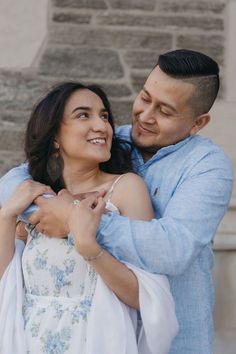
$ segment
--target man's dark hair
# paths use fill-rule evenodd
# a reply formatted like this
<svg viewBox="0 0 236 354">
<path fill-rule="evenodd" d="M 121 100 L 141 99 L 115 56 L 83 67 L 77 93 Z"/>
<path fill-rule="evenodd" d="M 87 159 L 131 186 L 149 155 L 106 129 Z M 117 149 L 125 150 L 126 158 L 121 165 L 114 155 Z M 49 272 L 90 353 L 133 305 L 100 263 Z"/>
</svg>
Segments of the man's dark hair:
<svg viewBox="0 0 236 354">
<path fill-rule="evenodd" d="M 125 173 L 132 170 L 131 155 L 131 150 L 126 147 L 130 147 L 129 143 L 118 138 L 115 133 L 114 121 L 109 101 L 104 91 L 98 85 L 85 85 L 79 82 L 66 82 L 57 85 L 50 90 L 34 107 L 27 125 L 25 136 L 25 153 L 30 173 L 34 180 L 49 185 L 56 192 L 65 187 L 64 181 L 62 176 L 63 170 L 63 162 L 61 158 L 57 163 L 56 174 L 53 158 L 56 152 L 54 145 L 55 138 L 62 121 L 65 107 L 68 100 L 74 92 L 86 89 L 92 91 L 101 99 L 108 114 L 108 120 L 112 128 L 113 132 L 111 151 L 111 158 L 107 161 L 100 164 L 100 170 L 115 174 Z"/>
<path fill-rule="evenodd" d="M 184 49 L 172 51 L 159 56 L 157 64 L 164 73 L 174 78 L 179 79 L 192 83 L 196 88 L 192 96 L 188 102 L 188 104 L 192 107 L 194 115 L 197 116 L 209 112 L 218 94 L 220 82 L 219 81 L 219 66 L 212 58 L 202 53 L 195 51 Z"/>
</svg>

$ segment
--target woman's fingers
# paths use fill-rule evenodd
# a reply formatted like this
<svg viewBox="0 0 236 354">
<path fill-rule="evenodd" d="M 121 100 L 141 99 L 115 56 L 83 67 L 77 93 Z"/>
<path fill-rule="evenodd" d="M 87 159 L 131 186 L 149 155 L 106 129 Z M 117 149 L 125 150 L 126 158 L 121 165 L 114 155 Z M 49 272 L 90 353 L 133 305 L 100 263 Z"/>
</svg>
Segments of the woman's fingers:
<svg viewBox="0 0 236 354">
<path fill-rule="evenodd" d="M 93 209 L 96 214 L 100 216 L 105 212 L 106 204 L 103 198 L 101 197 L 100 196 L 97 200 L 97 205 L 93 208 L 95 209 Z"/>
</svg>

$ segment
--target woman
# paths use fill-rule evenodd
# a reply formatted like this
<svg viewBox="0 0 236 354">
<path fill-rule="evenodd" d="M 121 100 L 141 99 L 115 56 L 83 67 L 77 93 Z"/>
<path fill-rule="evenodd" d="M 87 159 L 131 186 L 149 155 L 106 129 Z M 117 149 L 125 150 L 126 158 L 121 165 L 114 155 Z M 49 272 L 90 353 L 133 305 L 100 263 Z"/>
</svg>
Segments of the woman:
<svg viewBox="0 0 236 354">
<path fill-rule="evenodd" d="M 16 316 L 19 329 L 14 336 L 13 349 L 4 338 L 0 339 L 1 353 L 37 353 L 102 354 L 167 353 L 171 340 L 177 332 L 177 326 L 173 304 L 166 278 L 161 276 L 154 276 L 129 265 L 122 264 L 100 247 L 96 241 L 96 230 L 105 205 L 108 210 L 131 218 L 150 220 L 153 216 L 152 206 L 145 185 L 140 177 L 132 173 L 120 174 L 129 171 L 130 157 L 114 134 L 114 125 L 109 103 L 103 91 L 97 86 L 84 86 L 78 83 L 65 83 L 54 88 L 38 103 L 33 111 L 27 127 L 25 149 L 29 171 L 35 181 L 28 180 L 19 185 L 10 199 L 3 204 L 0 213 L 0 274 L 2 278 L 0 286 L 1 309 L 0 314 L 3 319 L 7 307 L 4 301 L 9 301 L 9 282 L 16 284 L 18 296 L 12 316 Z M 66 239 L 50 238 L 29 225 L 27 243 L 22 256 L 20 246 L 15 247 L 14 237 L 17 217 L 38 197 L 44 194 L 51 196 L 59 191 L 59 203 L 62 207 L 71 236 Z M 109 190 L 104 199 L 91 197 L 79 203 L 71 195 L 94 190 Z M 144 326 L 136 340 L 137 320 L 136 310 L 140 310 Z M 22 297 L 24 304 L 23 309 L 24 329 L 21 321 L 22 317 L 17 313 Z M 20 266 L 23 271 L 24 293 L 20 292 L 23 286 L 18 272 L 15 278 L 15 272 Z M 158 311 L 160 323 L 151 317 L 154 310 Z M 19 350 L 19 335 L 23 336 L 24 342 Z M 164 323 L 168 323 L 169 328 L 163 331 Z M 153 337 L 153 329 L 157 331 Z M 161 335 L 156 339 L 157 332 Z"/>
</svg>

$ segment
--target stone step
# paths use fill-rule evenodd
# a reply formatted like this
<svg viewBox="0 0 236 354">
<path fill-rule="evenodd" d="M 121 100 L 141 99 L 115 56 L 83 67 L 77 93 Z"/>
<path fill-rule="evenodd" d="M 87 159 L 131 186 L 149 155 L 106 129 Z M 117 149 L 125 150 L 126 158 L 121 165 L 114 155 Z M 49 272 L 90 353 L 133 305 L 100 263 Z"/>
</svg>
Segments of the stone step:
<svg viewBox="0 0 236 354">
<path fill-rule="evenodd" d="M 213 354 L 235 354 L 236 352 L 236 327 L 235 330 L 221 331 L 216 331 L 215 335 L 214 346 L 214 350 Z"/>
</svg>

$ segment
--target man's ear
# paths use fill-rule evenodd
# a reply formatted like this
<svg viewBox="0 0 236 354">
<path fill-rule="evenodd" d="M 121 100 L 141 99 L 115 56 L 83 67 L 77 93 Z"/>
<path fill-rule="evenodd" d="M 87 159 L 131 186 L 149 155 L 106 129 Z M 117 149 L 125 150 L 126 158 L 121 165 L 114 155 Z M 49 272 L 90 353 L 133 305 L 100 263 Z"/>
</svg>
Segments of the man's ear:
<svg viewBox="0 0 236 354">
<path fill-rule="evenodd" d="M 195 117 L 195 122 L 190 132 L 190 135 L 193 135 L 200 131 L 200 130 L 208 124 L 211 118 L 209 113 L 206 113 L 201 115 L 196 118 Z"/>
</svg>

